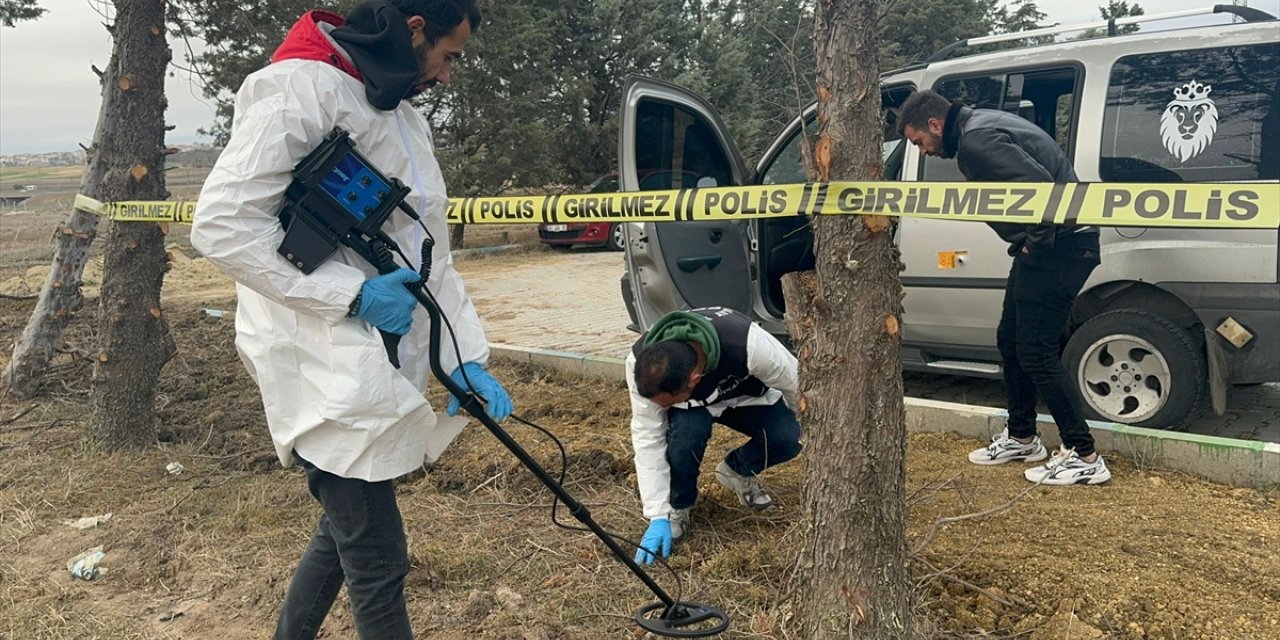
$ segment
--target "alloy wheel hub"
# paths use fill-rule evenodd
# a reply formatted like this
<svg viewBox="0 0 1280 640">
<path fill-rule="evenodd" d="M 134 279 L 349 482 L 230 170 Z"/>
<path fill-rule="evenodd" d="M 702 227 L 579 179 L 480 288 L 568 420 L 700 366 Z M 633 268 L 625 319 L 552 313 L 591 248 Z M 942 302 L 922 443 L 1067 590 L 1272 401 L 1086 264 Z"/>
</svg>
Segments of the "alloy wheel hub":
<svg viewBox="0 0 1280 640">
<path fill-rule="evenodd" d="M 1165 358 L 1149 341 L 1133 335 L 1118 334 L 1104 337 L 1090 345 L 1080 363 L 1077 373 L 1078 385 L 1086 402 L 1098 413 L 1108 419 L 1118 422 L 1133 423 L 1145 420 L 1156 414 L 1167 403 L 1170 390 L 1170 368 Z"/>
</svg>

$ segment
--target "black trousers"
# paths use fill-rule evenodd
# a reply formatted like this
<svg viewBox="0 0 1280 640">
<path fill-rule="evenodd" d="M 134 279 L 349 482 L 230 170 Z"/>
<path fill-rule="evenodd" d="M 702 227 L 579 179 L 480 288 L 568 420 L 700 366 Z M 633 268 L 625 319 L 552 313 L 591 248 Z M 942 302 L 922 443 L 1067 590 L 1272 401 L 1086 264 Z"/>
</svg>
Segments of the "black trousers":
<svg viewBox="0 0 1280 640">
<path fill-rule="evenodd" d="M 780 400 L 770 406 L 752 405 L 728 409 L 715 419 L 706 408 L 668 409 L 667 457 L 671 470 L 670 505 L 676 509 L 690 508 L 697 499 L 700 467 L 712 430 L 713 422 L 717 422 L 750 437 L 748 442 L 728 453 L 724 460 L 734 472 L 746 476 L 754 476 L 773 466 L 793 459 L 802 451 L 801 429 L 794 412 Z"/>
<path fill-rule="evenodd" d="M 345 478 L 323 471 L 299 457 L 298 461 L 306 473 L 310 492 L 322 505 L 324 512 L 293 577 L 278 619 L 274 640 L 310 640 L 315 638 L 342 585 L 346 584 L 357 632 L 361 640 L 409 640 L 413 638 L 403 593 L 404 579 L 409 569 L 407 547 L 402 520 L 391 481 L 374 482 Z"/>
<path fill-rule="evenodd" d="M 1027 438 L 1036 434 L 1037 401 L 1042 398 L 1059 429 L 1064 445 L 1085 458 L 1094 452 L 1094 443 L 1085 419 L 1081 398 L 1072 385 L 1060 358 L 1060 341 L 1075 299 L 1090 274 L 1100 263 L 1098 236 L 1090 232 L 1059 236 L 1057 246 L 1045 255 L 1033 257 L 1017 253 L 1008 279 L 1001 318 L 997 332 L 997 342 L 1002 356 L 1009 415 L 1008 422 L 1009 436 Z"/>
</svg>

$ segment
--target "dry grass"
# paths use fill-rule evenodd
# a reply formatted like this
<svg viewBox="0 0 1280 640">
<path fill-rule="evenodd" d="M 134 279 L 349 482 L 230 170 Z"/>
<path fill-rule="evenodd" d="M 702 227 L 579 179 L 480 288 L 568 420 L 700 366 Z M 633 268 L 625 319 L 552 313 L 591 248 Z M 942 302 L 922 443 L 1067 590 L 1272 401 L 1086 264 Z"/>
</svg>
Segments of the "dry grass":
<svg viewBox="0 0 1280 640">
<path fill-rule="evenodd" d="M 64 354 L 62 381 L 52 381 L 33 409 L 0 429 L 0 635 L 17 638 L 266 638 L 292 570 L 319 513 L 298 471 L 279 469 L 267 439 L 255 389 L 235 359 L 230 321 L 207 318 L 195 308 L 170 312 L 181 353 L 163 375 L 160 443 L 141 454 L 104 454 L 84 449 L 87 360 Z M 1174 474 L 1146 473 L 1115 459 L 1116 480 L 1109 486 L 1079 490 L 1036 489 L 1014 509 L 996 517 L 944 526 L 914 565 L 931 637 L 1062 637 L 1063 624 L 1098 629 L 1116 638 L 1280 638 L 1280 587 L 1267 577 L 1280 571 L 1273 544 L 1280 531 L 1276 493 L 1233 490 Z M 550 494 L 480 427 L 465 430 L 438 465 L 397 483 L 413 564 L 405 592 L 418 634 L 433 638 L 640 638 L 628 617 L 653 597 L 588 533 L 560 529 L 548 519 Z M 656 568 L 653 575 L 672 593 L 723 608 L 735 621 L 728 638 L 792 638 L 787 594 L 799 521 L 801 464 L 771 470 L 767 478 L 781 508 L 765 515 L 746 512 L 705 473 L 704 494 L 694 511 L 692 538 L 670 559 L 677 576 Z M 566 485 L 602 525 L 634 539 L 643 531 L 629 453 L 628 404 L 620 386 L 570 380 L 533 367 L 502 364 L 497 369 L 525 416 L 554 430 L 566 446 L 571 464 Z M 955 436 L 934 434 L 910 438 L 911 538 L 919 540 L 937 519 L 992 508 L 1025 487 L 1018 468 L 970 469 L 958 463 L 971 443 Z M 106 546 L 105 575 L 93 584 L 72 580 L 63 566 L 67 558 L 98 544 Z M 509 428 L 549 469 L 559 469 L 557 449 L 549 439 L 519 425 Z M 354 638 L 346 602 L 339 602 L 325 625 L 330 638 Z M 62 520 L 114 512 L 110 523 L 81 533 L 65 526 Z M 711 466 L 738 438 L 719 431 L 707 455 Z M 2 338 L 20 327 L 16 302 L 3 303 Z M 7 397 L 0 401 L 0 422 L 32 406 Z M 163 471 L 175 459 L 187 468 L 179 477 Z M 72 340 L 86 340 L 84 322 L 73 325 Z M 562 507 L 560 521 L 577 524 Z"/>
</svg>

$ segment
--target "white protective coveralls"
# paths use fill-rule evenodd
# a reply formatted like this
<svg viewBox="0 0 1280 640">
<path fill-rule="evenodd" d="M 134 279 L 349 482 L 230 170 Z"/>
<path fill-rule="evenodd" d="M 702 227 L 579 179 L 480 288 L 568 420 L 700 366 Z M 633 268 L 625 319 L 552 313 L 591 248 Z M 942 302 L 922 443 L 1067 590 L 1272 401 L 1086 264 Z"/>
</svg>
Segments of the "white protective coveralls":
<svg viewBox="0 0 1280 640">
<path fill-rule="evenodd" d="M 413 189 L 406 201 L 415 208 L 436 240 L 428 285 L 455 331 L 462 362 L 487 363 L 488 347 L 482 326 L 451 259 L 446 221 L 447 195 L 427 121 L 405 100 L 389 112 L 370 106 L 362 82 L 328 63 L 285 59 L 250 75 L 237 95 L 230 142 L 212 170 L 199 197 L 191 234 L 192 245 L 237 282 L 236 344 L 241 358 L 260 388 L 269 427 L 280 462 L 289 467 L 293 451 L 324 471 L 343 477 L 375 482 L 394 478 L 420 467 L 428 454 L 433 460 L 456 434 L 464 419 L 437 417 L 423 394 L 430 374 L 428 359 L 429 318 L 421 306 L 414 311 L 412 330 L 400 341 L 401 370 L 390 365 L 378 330 L 360 319 L 346 317 L 350 303 L 376 270 L 346 247 L 307 276 L 276 254 L 285 234 L 278 219 L 293 167 L 337 125 L 349 132 L 358 150 L 386 176 L 398 178 Z M 417 265 L 423 233 L 407 215 L 397 210 L 383 227 Z M 441 360 L 446 373 L 458 367 L 447 328 L 442 328 Z"/>
<path fill-rule="evenodd" d="M 671 467 L 667 457 L 667 411 L 651 399 L 639 394 L 635 377 L 636 354 L 632 350 L 625 361 L 624 368 L 632 412 L 631 432 L 638 486 L 644 516 L 649 519 L 668 518 L 673 510 L 670 504 Z M 747 331 L 747 372 L 769 387 L 762 396 L 740 396 L 707 404 L 683 402 L 671 406 L 678 409 L 706 408 L 713 417 L 718 418 L 728 409 L 752 406 L 768 406 L 782 400 L 794 411 L 797 406 L 798 378 L 798 362 L 783 344 L 754 322 Z"/>
</svg>

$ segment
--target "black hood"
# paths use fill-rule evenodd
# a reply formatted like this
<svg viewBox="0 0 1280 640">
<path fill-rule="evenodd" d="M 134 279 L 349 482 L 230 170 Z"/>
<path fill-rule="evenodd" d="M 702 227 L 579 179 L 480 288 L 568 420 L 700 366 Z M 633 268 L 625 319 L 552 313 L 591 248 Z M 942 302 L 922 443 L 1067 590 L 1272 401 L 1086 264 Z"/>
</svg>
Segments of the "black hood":
<svg viewBox="0 0 1280 640">
<path fill-rule="evenodd" d="M 412 36 L 403 13 L 385 0 L 369 0 L 354 7 L 345 17 L 345 23 L 331 31 L 330 35 L 352 59 L 362 78 L 368 100 L 378 110 L 392 110 L 403 100 L 411 96 L 420 71 L 412 44 Z"/>
</svg>

